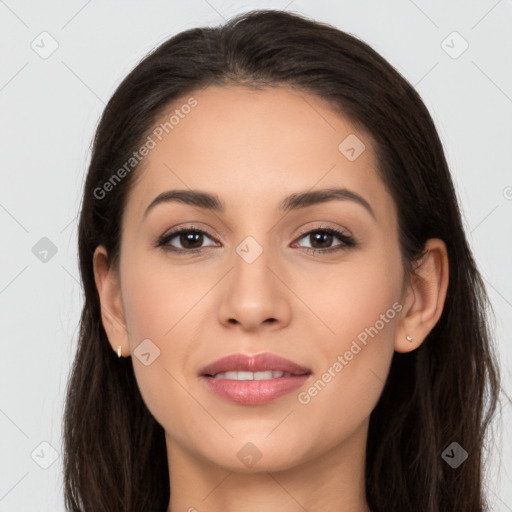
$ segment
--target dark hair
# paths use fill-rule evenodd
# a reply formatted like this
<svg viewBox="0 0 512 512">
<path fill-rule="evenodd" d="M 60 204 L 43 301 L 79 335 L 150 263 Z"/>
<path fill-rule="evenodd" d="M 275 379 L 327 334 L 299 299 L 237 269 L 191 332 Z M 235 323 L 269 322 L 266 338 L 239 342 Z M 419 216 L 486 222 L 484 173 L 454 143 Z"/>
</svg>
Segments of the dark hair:
<svg viewBox="0 0 512 512">
<path fill-rule="evenodd" d="M 142 60 L 120 84 L 104 111 L 96 133 L 82 201 L 78 236 L 80 269 L 84 291 L 78 346 L 67 389 L 64 422 L 64 477 L 66 506 L 73 511 L 165 511 L 170 498 L 169 479 L 164 431 L 149 412 L 138 389 L 130 358 L 117 359 L 103 328 L 93 270 L 93 253 L 98 245 L 105 245 L 113 269 L 118 264 L 121 220 L 127 198 L 137 174 L 136 168 L 115 186 L 106 199 L 96 197 L 95 191 L 138 149 L 164 111 L 174 101 L 207 86 L 288 87 L 327 100 L 332 108 L 371 136 L 381 176 L 397 206 L 401 253 L 406 270 L 422 254 L 427 238 L 440 238 L 446 243 L 450 267 L 448 291 L 442 316 L 419 349 L 406 354 L 395 353 L 380 400 L 371 414 L 366 455 L 366 496 L 374 512 L 443 512 L 484 510 L 483 468 L 486 433 L 497 403 L 500 382 L 487 319 L 488 297 L 465 236 L 458 204 L 443 149 L 432 119 L 417 92 L 383 57 L 357 38 L 328 25 L 285 12 L 269 10 L 243 13 L 220 27 L 191 29 L 173 36 Z M 470 454 L 467 460 L 455 470 L 442 459 L 441 452 L 455 440 Z"/>
</svg>

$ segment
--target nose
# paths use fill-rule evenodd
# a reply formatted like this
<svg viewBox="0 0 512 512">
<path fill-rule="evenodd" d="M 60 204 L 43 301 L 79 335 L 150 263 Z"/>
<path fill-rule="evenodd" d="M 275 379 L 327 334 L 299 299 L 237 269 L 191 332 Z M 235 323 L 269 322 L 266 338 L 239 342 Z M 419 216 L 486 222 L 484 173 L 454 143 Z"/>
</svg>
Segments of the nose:
<svg viewBox="0 0 512 512">
<path fill-rule="evenodd" d="M 263 329 L 268 330 L 280 329 L 288 324 L 291 316 L 290 297 L 291 292 L 286 285 L 286 272 L 275 256 L 275 252 L 266 249 L 249 236 L 244 243 L 239 245 L 231 260 L 232 268 L 223 283 L 220 289 L 221 298 L 218 311 L 219 321 L 227 327 L 232 328 L 237 325 L 245 331 L 252 332 Z"/>
</svg>

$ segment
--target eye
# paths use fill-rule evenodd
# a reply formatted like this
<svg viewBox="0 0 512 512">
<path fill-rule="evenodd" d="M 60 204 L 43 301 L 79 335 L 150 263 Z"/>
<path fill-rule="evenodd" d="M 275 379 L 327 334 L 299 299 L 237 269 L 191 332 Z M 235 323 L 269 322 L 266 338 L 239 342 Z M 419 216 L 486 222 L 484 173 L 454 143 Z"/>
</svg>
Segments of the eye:
<svg viewBox="0 0 512 512">
<path fill-rule="evenodd" d="M 312 242 L 313 246 L 307 247 L 302 247 L 307 251 L 315 254 L 318 253 L 329 253 L 357 246 L 353 237 L 334 228 L 320 227 L 301 234 L 303 235 L 298 239 L 308 238 Z M 331 247 L 332 242 L 336 238 L 341 241 L 341 244 Z"/>
<path fill-rule="evenodd" d="M 159 247 L 164 246 L 166 250 L 178 253 L 188 253 L 186 254 L 197 252 L 203 249 L 203 244 L 205 236 L 211 239 L 211 237 L 203 230 L 192 226 L 180 229 L 164 235 L 158 239 L 156 246 Z M 171 242 L 176 238 L 176 242 L 182 246 L 180 247 L 175 247 Z"/>
</svg>

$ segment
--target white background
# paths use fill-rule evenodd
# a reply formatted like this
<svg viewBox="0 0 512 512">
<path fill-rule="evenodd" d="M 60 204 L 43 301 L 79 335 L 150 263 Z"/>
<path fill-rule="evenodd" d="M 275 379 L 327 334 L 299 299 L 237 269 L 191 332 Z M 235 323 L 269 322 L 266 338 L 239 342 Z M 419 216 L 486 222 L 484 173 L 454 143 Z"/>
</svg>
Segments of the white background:
<svg viewBox="0 0 512 512">
<path fill-rule="evenodd" d="M 489 470 L 488 489 L 493 511 L 512 511 L 512 369 L 512 280 L 511 275 L 512 219 L 512 3 L 506 0 L 458 1 L 321 1 L 235 2 L 216 0 L 122 2 L 90 0 L 37 2 L 0 0 L 0 133 L 1 153 L 0 224 L 3 242 L 0 257 L 1 356 L 0 361 L 0 512 L 35 511 L 63 512 L 61 426 L 66 381 L 76 348 L 78 322 L 82 304 L 77 262 L 76 217 L 93 134 L 102 109 L 122 79 L 148 51 L 177 32 L 196 26 L 217 25 L 235 14 L 257 8 L 273 8 L 299 12 L 329 23 L 366 41 L 395 66 L 418 90 L 434 118 L 443 142 L 461 203 L 469 240 L 486 283 L 496 316 L 496 332 L 502 370 L 502 420 Z M 440 44 L 455 30 L 470 44 L 467 50 L 454 60 Z M 59 43 L 56 51 L 44 60 L 30 46 L 44 30 Z M 44 264 L 32 253 L 32 246 L 46 236 L 57 246 L 57 253 Z M 35 461 L 51 460 L 51 448 L 41 442 L 48 442 L 59 456 L 48 469 L 42 469 Z M 459 50 L 463 41 L 451 38 L 446 43 Z"/>
</svg>

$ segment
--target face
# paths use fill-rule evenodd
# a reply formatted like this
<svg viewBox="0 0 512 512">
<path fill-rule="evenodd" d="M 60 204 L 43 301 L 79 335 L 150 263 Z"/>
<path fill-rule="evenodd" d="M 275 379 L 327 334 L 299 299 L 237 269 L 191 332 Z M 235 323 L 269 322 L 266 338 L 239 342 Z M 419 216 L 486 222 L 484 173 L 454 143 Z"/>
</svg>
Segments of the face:
<svg viewBox="0 0 512 512">
<path fill-rule="evenodd" d="M 191 95 L 197 103 L 191 108 L 182 108 L 190 97 L 176 103 L 161 117 L 164 124 L 176 108 L 181 114 L 170 129 L 153 132 L 154 146 L 145 158 L 123 214 L 120 266 L 120 291 L 130 353 L 140 391 L 149 410 L 165 430 L 168 447 L 230 470 L 244 471 L 244 454 L 260 456 L 257 467 L 264 471 L 286 469 L 342 449 L 354 436 L 363 435 L 371 412 L 380 396 L 392 357 L 400 315 L 404 277 L 399 248 L 395 204 L 378 174 L 370 137 L 333 112 L 326 103 L 316 97 L 286 89 L 251 90 L 240 87 L 210 87 Z M 212 377 L 202 376 L 201 369 L 222 357 L 240 353 L 249 356 L 266 353 L 280 356 L 309 371 L 304 377 L 277 377 L 258 384 L 223 379 L 220 393 L 211 390 Z M 179 200 L 161 201 L 147 208 L 161 193 L 176 190 L 213 194 L 223 208 L 213 209 Z M 298 201 L 298 196 L 326 189 L 343 189 L 336 195 L 315 196 Z"/>
</svg>

